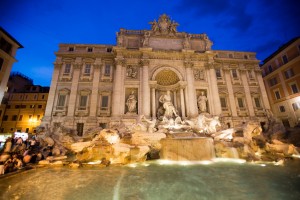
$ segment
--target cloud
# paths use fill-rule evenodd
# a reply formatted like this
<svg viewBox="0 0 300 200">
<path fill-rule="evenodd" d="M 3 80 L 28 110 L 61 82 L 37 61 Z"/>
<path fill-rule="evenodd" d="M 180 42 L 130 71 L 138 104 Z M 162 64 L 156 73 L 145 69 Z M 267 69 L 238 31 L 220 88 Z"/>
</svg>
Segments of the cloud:
<svg viewBox="0 0 300 200">
<path fill-rule="evenodd" d="M 192 11 L 195 16 L 200 19 L 208 17 L 212 17 L 215 22 L 215 26 L 223 28 L 231 28 L 235 29 L 239 31 L 245 31 L 252 25 L 253 17 L 250 13 L 247 12 L 248 1 L 230 0 L 232 1 L 218 0 L 205 0 L 201 1 L 197 0 L 182 0 L 177 7 L 176 6 L 177 10 L 190 12 Z"/>
</svg>

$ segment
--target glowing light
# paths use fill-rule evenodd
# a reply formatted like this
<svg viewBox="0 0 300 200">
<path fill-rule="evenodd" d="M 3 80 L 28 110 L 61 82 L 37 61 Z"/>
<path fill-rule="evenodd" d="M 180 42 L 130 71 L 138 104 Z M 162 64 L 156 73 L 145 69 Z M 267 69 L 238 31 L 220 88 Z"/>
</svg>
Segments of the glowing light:
<svg viewBox="0 0 300 200">
<path fill-rule="evenodd" d="M 112 135 L 108 137 L 106 137 L 106 139 L 110 144 L 114 144 L 118 142 L 119 140 L 119 139 L 118 135 Z"/>
<path fill-rule="evenodd" d="M 216 158 L 212 160 L 215 162 L 226 162 L 237 163 L 241 164 L 246 163 L 246 160 L 242 159 L 227 158 Z"/>
<path fill-rule="evenodd" d="M 136 168 L 137 166 L 137 164 L 136 163 L 132 163 L 127 165 L 132 168 Z"/>
<path fill-rule="evenodd" d="M 292 157 L 299 158 L 300 158 L 300 155 L 293 154 Z"/>
<path fill-rule="evenodd" d="M 101 161 L 95 161 L 93 162 L 88 162 L 87 164 L 93 165 L 97 164 L 101 164 Z"/>
<path fill-rule="evenodd" d="M 265 167 L 267 165 L 265 164 L 260 164 L 260 166 Z"/>
<path fill-rule="evenodd" d="M 174 164 L 174 161 L 168 160 L 160 160 L 159 159 L 158 164 L 163 165 L 167 165 Z"/>
</svg>

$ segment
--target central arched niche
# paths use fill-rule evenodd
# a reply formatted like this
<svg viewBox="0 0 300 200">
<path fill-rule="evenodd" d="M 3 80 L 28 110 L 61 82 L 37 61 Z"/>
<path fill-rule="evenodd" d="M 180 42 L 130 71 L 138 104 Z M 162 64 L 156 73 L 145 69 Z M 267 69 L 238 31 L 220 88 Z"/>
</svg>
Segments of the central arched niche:
<svg viewBox="0 0 300 200">
<path fill-rule="evenodd" d="M 157 73 L 156 77 L 155 75 L 155 80 L 156 80 L 158 85 L 167 86 L 173 85 L 180 81 L 180 80 L 176 73 L 173 71 L 169 69 L 164 69 Z"/>
</svg>

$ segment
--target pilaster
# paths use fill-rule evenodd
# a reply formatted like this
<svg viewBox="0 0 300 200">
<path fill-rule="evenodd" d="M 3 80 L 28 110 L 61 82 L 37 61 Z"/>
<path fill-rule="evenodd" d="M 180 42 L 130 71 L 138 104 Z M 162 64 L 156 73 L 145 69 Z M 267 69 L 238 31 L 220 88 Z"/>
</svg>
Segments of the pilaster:
<svg viewBox="0 0 300 200">
<path fill-rule="evenodd" d="M 53 71 L 51 84 L 48 97 L 47 103 L 45 111 L 45 118 L 50 117 L 52 113 L 54 105 L 54 100 L 56 95 L 56 91 L 58 79 L 60 70 L 62 66 L 62 64 L 61 62 L 58 62 L 54 63 L 54 71 Z"/>
<path fill-rule="evenodd" d="M 212 95 L 213 98 L 211 99 L 213 104 L 214 109 L 214 113 L 212 113 L 210 114 L 216 115 L 220 115 L 222 112 L 220 100 L 218 89 L 217 82 L 216 73 L 214 68 L 213 63 L 208 63 L 209 72 L 210 76 L 210 83 Z"/>
<path fill-rule="evenodd" d="M 98 93 L 99 85 L 100 75 L 101 63 L 101 59 L 99 58 L 98 57 L 93 65 L 94 70 L 93 77 L 92 91 L 90 105 L 90 116 L 92 117 L 96 117 L 97 112 L 98 100 Z"/>
<path fill-rule="evenodd" d="M 143 92 L 142 101 L 142 114 L 149 118 L 150 114 L 150 95 L 149 78 L 149 60 L 145 59 L 143 59 L 142 61 L 141 59 L 142 69 L 142 94 Z"/>
<path fill-rule="evenodd" d="M 241 71 L 241 77 L 245 93 L 246 100 L 249 113 L 250 117 L 251 117 L 255 116 L 254 108 L 253 106 L 250 90 L 247 79 L 246 73 L 246 69 L 245 69 L 242 67 L 244 66 L 240 67 Z"/>
<path fill-rule="evenodd" d="M 69 117 L 73 117 L 76 109 L 76 102 L 77 96 L 78 90 L 77 92 L 78 86 L 80 71 L 82 64 L 81 62 L 75 62 L 73 65 L 73 70 L 74 68 L 73 74 L 71 88 L 70 96 L 68 104 L 68 111 L 67 116 Z M 77 61 L 77 58 L 76 59 Z"/>
<path fill-rule="evenodd" d="M 237 117 L 237 109 L 236 105 L 235 100 L 233 89 L 231 77 L 229 72 L 229 68 L 228 67 L 224 67 L 223 69 L 225 76 L 225 80 L 228 92 L 229 104 L 231 111 L 232 117 Z"/>
<path fill-rule="evenodd" d="M 122 84 L 121 78 L 122 72 L 122 67 L 124 64 L 124 58 L 115 58 L 116 68 L 114 76 L 113 88 L 112 103 L 112 116 L 115 117 L 120 116 L 121 114 L 120 112 L 121 106 L 119 106 L 124 104 L 121 101 L 121 88 L 123 87 Z"/>
</svg>

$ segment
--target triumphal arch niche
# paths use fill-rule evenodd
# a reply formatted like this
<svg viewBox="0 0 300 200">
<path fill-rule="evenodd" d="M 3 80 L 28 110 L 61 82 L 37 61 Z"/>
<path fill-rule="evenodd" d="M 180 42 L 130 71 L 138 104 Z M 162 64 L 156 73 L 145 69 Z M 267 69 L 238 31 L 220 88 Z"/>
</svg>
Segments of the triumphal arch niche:
<svg viewBox="0 0 300 200">
<path fill-rule="evenodd" d="M 123 79 L 115 79 L 115 85 L 125 85 L 124 102 L 125 109 L 112 107 L 112 116 L 125 115 L 125 117 L 133 116 L 133 114 L 146 116 L 159 119 L 165 116 L 169 118 L 177 116 L 184 118 L 194 117 L 202 112 L 216 114 L 221 113 L 219 100 L 213 103 L 209 101 L 213 92 L 216 88 L 216 79 L 211 78 L 209 74 L 209 67 L 213 59 L 214 54 L 210 51 L 213 44 L 205 33 L 199 34 L 192 34 L 177 31 L 178 23 L 165 14 L 162 14 L 157 21 L 155 20 L 150 22 L 151 30 L 131 30 L 121 29 L 117 34 L 117 45 L 114 49 L 118 60 L 122 59 L 126 68 L 126 72 L 132 72 L 132 65 L 138 65 L 139 70 L 134 70 L 134 76 L 137 81 L 138 85 L 134 85 L 133 79 L 128 78 L 133 76 L 126 74 L 127 78 L 121 83 L 117 83 Z M 136 91 L 135 99 L 132 104 L 128 104 L 128 99 L 132 99 L 131 91 Z M 206 97 L 201 100 L 202 108 L 197 102 L 202 93 Z M 131 105 L 138 107 L 134 112 L 129 112 Z M 116 93 L 113 94 L 113 101 L 118 98 Z M 211 81 L 215 86 L 209 87 Z M 197 80 L 197 84 L 195 84 L 195 76 Z M 117 105 L 116 101 L 111 105 Z M 119 69 L 117 64 L 116 69 Z M 197 77 L 194 73 L 197 72 Z"/>
<path fill-rule="evenodd" d="M 195 34 L 180 32 L 176 28 L 180 25 L 164 13 L 156 20 L 149 22 L 149 30 L 129 30 L 121 28 L 116 37 L 116 45 L 86 44 L 60 44 L 56 56 L 54 71 L 44 118 L 44 122 L 50 124 L 59 123 L 70 128 L 80 127 L 81 134 L 90 128 L 101 125 L 101 127 L 114 126 L 111 124 L 121 122 L 131 124 L 138 121 L 139 116 L 144 116 L 148 119 L 154 118 L 159 120 L 172 118 L 191 119 L 203 114 L 213 116 L 220 116 L 221 122 L 227 126 L 234 126 L 251 119 L 256 119 L 260 121 L 265 121 L 264 110 L 270 108 L 259 67 L 259 63 L 254 52 L 242 52 L 211 49 L 213 43 L 205 33 Z M 70 92 L 61 93 L 66 90 Z"/>
</svg>

